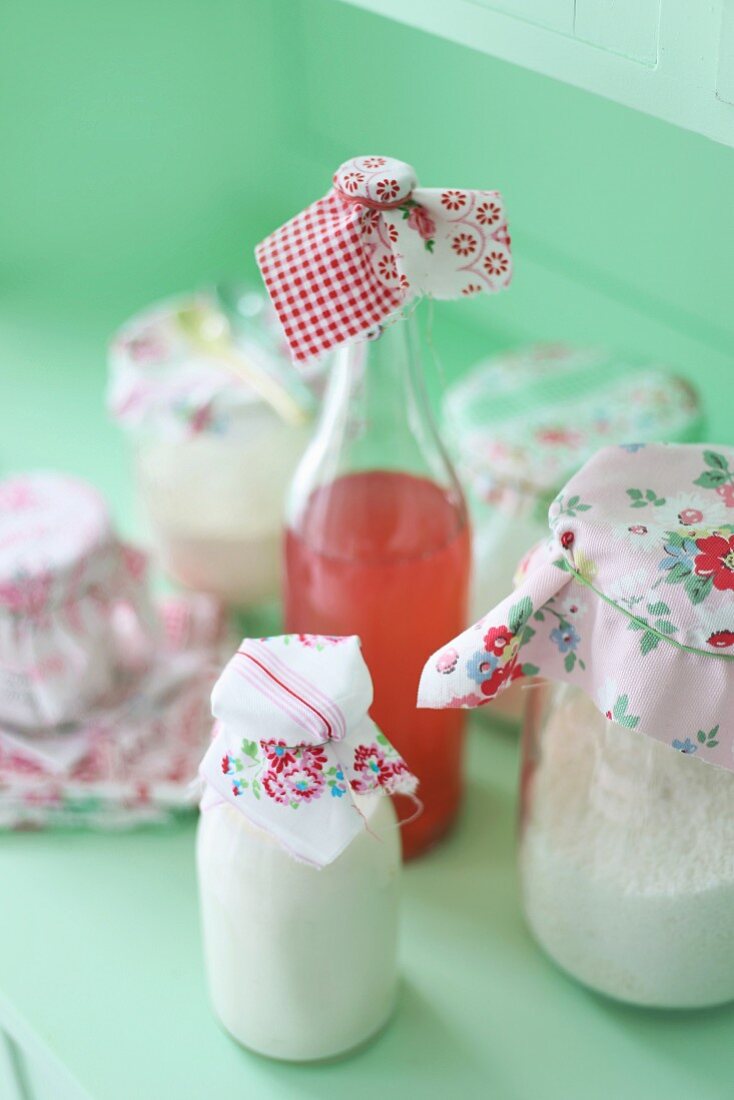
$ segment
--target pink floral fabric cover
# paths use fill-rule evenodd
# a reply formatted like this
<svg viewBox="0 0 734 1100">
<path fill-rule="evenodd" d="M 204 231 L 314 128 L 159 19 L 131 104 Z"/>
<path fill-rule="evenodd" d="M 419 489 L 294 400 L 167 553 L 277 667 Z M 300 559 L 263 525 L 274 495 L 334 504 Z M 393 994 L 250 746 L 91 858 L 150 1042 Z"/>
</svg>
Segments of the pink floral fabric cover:
<svg viewBox="0 0 734 1100">
<path fill-rule="evenodd" d="M 734 448 L 694 445 L 634 444 L 602 449 L 568 483 L 549 509 L 551 539 L 529 554 L 521 566 L 517 591 L 426 661 L 419 688 L 419 707 L 480 707 L 511 683 L 536 675 L 580 685 L 606 717 L 716 765 L 734 770 Z"/>
<path fill-rule="evenodd" d="M 194 809 L 199 795 L 195 780 L 200 758 L 210 740 L 211 726 L 208 699 L 224 640 L 224 620 L 218 602 L 200 594 L 169 598 L 156 610 L 161 627 L 155 652 L 136 673 L 118 668 L 113 692 L 63 732 L 44 730 L 27 733 L 0 721 L 0 829 L 63 827 L 113 829 L 165 822 L 173 815 Z"/>
<path fill-rule="evenodd" d="M 303 363 L 342 343 L 368 333 L 410 299 L 423 294 L 445 299 L 504 289 L 512 277 L 510 242 L 502 198 L 497 191 L 419 188 L 413 167 L 386 156 L 363 156 L 350 159 L 334 173 L 332 190 L 266 238 L 256 249 L 257 262 L 295 360 Z"/>
<path fill-rule="evenodd" d="M 366 825 L 352 795 L 356 793 L 414 794 L 418 782 L 367 713 L 373 698 L 372 682 L 356 636 L 287 635 L 255 640 L 246 638 L 219 678 L 212 695 L 212 710 L 216 723 L 213 741 L 201 764 L 200 774 L 205 784 L 202 810 L 225 799 L 255 824 L 276 838 L 295 858 L 320 866 L 331 863 Z"/>
<path fill-rule="evenodd" d="M 203 291 L 167 300 L 150 306 L 134 316 L 113 336 L 109 350 L 109 375 L 107 403 L 111 416 L 130 431 L 178 442 L 204 435 L 243 438 L 252 430 L 252 409 L 260 400 L 257 394 L 225 364 L 193 347 L 186 338 L 178 320 L 179 310 L 195 305 L 215 312 L 220 308 L 214 294 Z M 263 292 L 247 292 L 248 322 L 233 332 L 233 345 L 242 354 L 258 363 L 271 374 L 293 370 L 278 322 Z M 316 363 L 305 381 L 315 382 L 324 365 Z"/>
<path fill-rule="evenodd" d="M 30 473 L 0 481 L 0 721 L 33 732 L 77 720 L 110 690 L 120 665 L 150 652 L 155 645 L 156 631 L 145 582 L 145 557 L 137 551 L 122 544 L 114 533 L 106 505 L 94 489 L 85 483 L 59 473 Z"/>
</svg>

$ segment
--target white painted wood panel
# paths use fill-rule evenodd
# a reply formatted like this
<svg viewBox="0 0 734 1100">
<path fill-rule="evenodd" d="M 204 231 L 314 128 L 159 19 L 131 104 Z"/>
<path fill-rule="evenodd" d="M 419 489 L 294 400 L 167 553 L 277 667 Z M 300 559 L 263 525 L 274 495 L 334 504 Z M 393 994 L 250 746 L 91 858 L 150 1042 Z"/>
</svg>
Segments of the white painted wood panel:
<svg viewBox="0 0 734 1100">
<path fill-rule="evenodd" d="M 660 12 L 660 0 L 576 0 L 573 27 L 574 36 L 587 43 L 634 61 L 653 67 L 658 63 Z"/>
<path fill-rule="evenodd" d="M 571 21 L 566 0 L 428 0 L 342 0 L 594 93 L 734 147 L 734 0 L 575 0 Z"/>
</svg>

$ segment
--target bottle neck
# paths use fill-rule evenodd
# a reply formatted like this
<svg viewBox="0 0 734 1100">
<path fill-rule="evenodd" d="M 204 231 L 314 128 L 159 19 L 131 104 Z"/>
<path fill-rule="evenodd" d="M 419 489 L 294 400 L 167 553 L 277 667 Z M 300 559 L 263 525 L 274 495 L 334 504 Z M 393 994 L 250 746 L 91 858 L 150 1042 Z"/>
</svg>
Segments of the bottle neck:
<svg viewBox="0 0 734 1100">
<path fill-rule="evenodd" d="M 399 313 L 392 316 L 373 338 L 362 339 L 340 348 L 336 355 L 316 435 L 323 448 L 328 440 L 330 451 L 340 453 L 340 465 L 344 470 L 393 469 L 428 477 L 461 495 L 455 475 L 435 425 L 426 391 L 416 319 L 413 311 L 408 317 Z"/>
<path fill-rule="evenodd" d="M 386 496 L 380 507 L 387 507 L 387 496 L 397 502 L 398 486 L 404 503 L 406 494 L 440 502 L 432 505 L 434 523 L 456 532 L 467 525 L 467 511 L 461 487 L 434 423 L 426 394 L 414 317 L 391 319 L 375 339 L 364 339 L 343 347 L 337 352 L 316 430 L 293 477 L 286 504 L 287 527 L 301 532 L 307 524 L 309 541 L 320 546 L 323 541 L 345 542 L 340 526 L 347 496 L 351 510 L 358 506 L 356 494 L 362 493 L 360 510 L 375 512 L 376 502 L 366 503 L 365 492 Z M 401 532 L 408 521 L 408 505 L 394 506 L 403 515 Z M 349 484 L 345 479 L 362 474 L 376 476 L 368 482 L 362 476 Z M 370 519 L 361 514 L 360 524 Z"/>
<path fill-rule="evenodd" d="M 415 314 L 404 316 L 399 313 L 394 315 L 370 337 L 352 343 L 339 350 L 334 367 L 334 383 L 340 400 L 347 400 L 353 418 L 363 429 L 393 440 L 409 429 L 410 421 L 431 416 L 425 390 Z"/>
</svg>

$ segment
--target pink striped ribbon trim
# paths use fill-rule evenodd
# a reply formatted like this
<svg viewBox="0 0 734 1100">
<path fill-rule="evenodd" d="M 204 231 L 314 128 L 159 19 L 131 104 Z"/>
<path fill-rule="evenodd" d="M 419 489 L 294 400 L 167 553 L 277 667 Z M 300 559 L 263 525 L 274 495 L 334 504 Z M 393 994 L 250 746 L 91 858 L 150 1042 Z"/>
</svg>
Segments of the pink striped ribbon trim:
<svg viewBox="0 0 734 1100">
<path fill-rule="evenodd" d="M 237 653 L 247 660 L 238 663 L 237 672 L 250 684 L 318 742 L 343 739 L 346 731 L 345 719 L 341 711 L 313 685 L 280 661 L 264 646 L 250 642 Z M 308 695 L 315 699 L 315 703 L 309 700 Z"/>
<path fill-rule="evenodd" d="M 271 670 L 277 673 L 285 682 L 289 680 L 298 687 L 300 693 L 313 699 L 320 709 L 330 720 L 332 727 L 332 739 L 341 740 L 346 736 L 347 730 L 346 720 L 342 711 L 332 699 L 323 693 L 317 685 L 308 680 L 284 662 L 268 647 L 262 647 L 265 651 L 266 662 Z M 258 656 L 262 659 L 260 650 L 258 646 Z"/>
</svg>

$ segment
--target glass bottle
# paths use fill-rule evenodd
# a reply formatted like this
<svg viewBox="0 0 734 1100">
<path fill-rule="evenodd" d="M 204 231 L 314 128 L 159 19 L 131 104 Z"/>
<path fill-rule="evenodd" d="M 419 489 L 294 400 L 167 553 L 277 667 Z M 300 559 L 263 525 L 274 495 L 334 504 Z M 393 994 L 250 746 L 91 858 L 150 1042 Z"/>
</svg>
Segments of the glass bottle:
<svg viewBox="0 0 734 1100">
<path fill-rule="evenodd" d="M 663 1008 L 704 1007 L 734 1000 L 734 773 L 696 758 L 696 741 L 691 738 L 666 744 L 604 716 L 577 685 L 545 683 L 528 692 L 521 776 L 520 876 L 526 920 L 539 943 L 562 968 L 598 992 L 638 1005 Z"/>
<path fill-rule="evenodd" d="M 400 881 L 399 832 L 390 800 L 379 795 L 354 796 L 367 825 L 334 862 L 321 869 L 295 859 L 271 836 L 256 827 L 230 803 L 221 802 L 201 811 L 197 837 L 197 863 L 204 949 L 209 990 L 214 1010 L 228 1032 L 241 1044 L 268 1057 L 291 1061 L 315 1061 L 339 1056 L 363 1044 L 381 1029 L 393 1011 L 398 981 L 397 958 Z M 321 986 L 328 981 L 329 995 L 320 995 Z"/>
<path fill-rule="evenodd" d="M 419 778 L 423 812 L 402 830 L 404 856 L 410 858 L 429 848 L 452 826 L 461 798 L 462 711 L 417 710 L 416 697 L 420 673 L 427 654 L 465 627 L 471 556 L 467 512 L 461 488 L 434 425 L 424 387 L 414 317 L 397 314 L 371 336 L 345 346 L 337 353 L 317 430 L 295 474 L 287 503 L 285 545 L 285 621 L 289 633 L 359 634 L 376 692 L 371 714 Z M 397 807 L 401 819 L 413 813 L 410 803 Z"/>
</svg>

